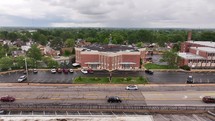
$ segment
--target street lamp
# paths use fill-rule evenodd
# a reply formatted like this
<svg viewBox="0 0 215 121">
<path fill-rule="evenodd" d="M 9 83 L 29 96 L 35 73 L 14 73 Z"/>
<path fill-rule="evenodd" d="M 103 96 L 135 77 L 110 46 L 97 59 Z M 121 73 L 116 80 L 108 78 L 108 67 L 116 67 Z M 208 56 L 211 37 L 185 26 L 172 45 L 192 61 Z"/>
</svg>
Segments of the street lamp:
<svg viewBox="0 0 215 121">
<path fill-rule="evenodd" d="M 28 73 L 27 64 L 26 57 L 25 59 L 25 63 L 26 75 L 28 79 Z"/>
</svg>

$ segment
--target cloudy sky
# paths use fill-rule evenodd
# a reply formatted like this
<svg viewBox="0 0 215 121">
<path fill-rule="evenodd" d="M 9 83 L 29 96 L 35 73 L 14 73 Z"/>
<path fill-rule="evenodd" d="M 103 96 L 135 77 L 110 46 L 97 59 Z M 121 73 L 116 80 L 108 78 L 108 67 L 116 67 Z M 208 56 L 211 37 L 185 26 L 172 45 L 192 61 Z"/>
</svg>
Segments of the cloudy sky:
<svg viewBox="0 0 215 121">
<path fill-rule="evenodd" d="M 166 27 L 175 28 L 215 28 L 215 0 L 1 0 L 0 5 L 0 26 L 15 26 L 38 27 L 103 27 L 144 28 L 162 28 Z"/>
</svg>

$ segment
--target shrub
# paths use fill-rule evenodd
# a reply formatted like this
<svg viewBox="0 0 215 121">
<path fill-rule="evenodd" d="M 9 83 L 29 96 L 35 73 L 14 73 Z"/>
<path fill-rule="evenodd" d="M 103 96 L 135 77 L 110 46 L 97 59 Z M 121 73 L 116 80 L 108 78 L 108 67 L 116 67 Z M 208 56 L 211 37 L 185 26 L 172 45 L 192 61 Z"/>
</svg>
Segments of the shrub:
<svg viewBox="0 0 215 121">
<path fill-rule="evenodd" d="M 190 67 L 187 65 L 183 65 L 185 66 L 182 66 L 179 68 L 190 71 Z"/>
</svg>

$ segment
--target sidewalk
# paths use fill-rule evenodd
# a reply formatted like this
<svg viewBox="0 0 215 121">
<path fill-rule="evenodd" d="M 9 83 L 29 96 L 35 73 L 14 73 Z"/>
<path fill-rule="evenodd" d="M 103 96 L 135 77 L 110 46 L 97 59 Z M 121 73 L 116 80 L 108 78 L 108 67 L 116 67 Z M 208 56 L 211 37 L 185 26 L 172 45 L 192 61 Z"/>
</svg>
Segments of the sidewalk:
<svg viewBox="0 0 215 121">
<path fill-rule="evenodd" d="M 63 87 L 78 86 L 93 86 L 91 87 L 95 86 L 99 87 L 104 86 L 104 87 L 111 86 L 127 86 L 130 84 L 50 84 L 34 83 L 0 83 L 0 87 L 4 87 L 6 86 L 8 87 L 19 86 L 23 87 L 21 86 L 48 86 L 46 87 L 51 86 L 60 87 L 65 86 Z M 182 87 L 200 87 L 215 86 L 215 84 L 135 84 L 139 86 L 150 87 L 160 87 L 158 86 L 165 87 L 177 87 L 175 86 Z"/>
</svg>

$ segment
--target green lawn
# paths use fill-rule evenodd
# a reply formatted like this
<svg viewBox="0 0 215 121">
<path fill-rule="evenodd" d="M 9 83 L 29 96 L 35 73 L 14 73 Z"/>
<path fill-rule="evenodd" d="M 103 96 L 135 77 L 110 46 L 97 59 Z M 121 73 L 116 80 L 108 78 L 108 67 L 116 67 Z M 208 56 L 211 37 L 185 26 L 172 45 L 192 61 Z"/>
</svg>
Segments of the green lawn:
<svg viewBox="0 0 215 121">
<path fill-rule="evenodd" d="M 76 78 L 73 82 L 75 84 L 147 84 L 148 82 L 148 80 L 146 78 L 142 77 L 112 77 L 112 78 L 111 82 L 110 82 L 108 77 L 80 77 Z"/>
<path fill-rule="evenodd" d="M 105 77 L 77 77 L 79 78 L 74 78 L 76 79 L 72 82 L 75 84 L 104 84 L 109 83 L 109 78 Z"/>
<path fill-rule="evenodd" d="M 147 69 L 178 69 L 178 67 L 171 66 L 167 65 L 161 65 L 150 63 L 146 64 L 143 66 Z"/>
</svg>

